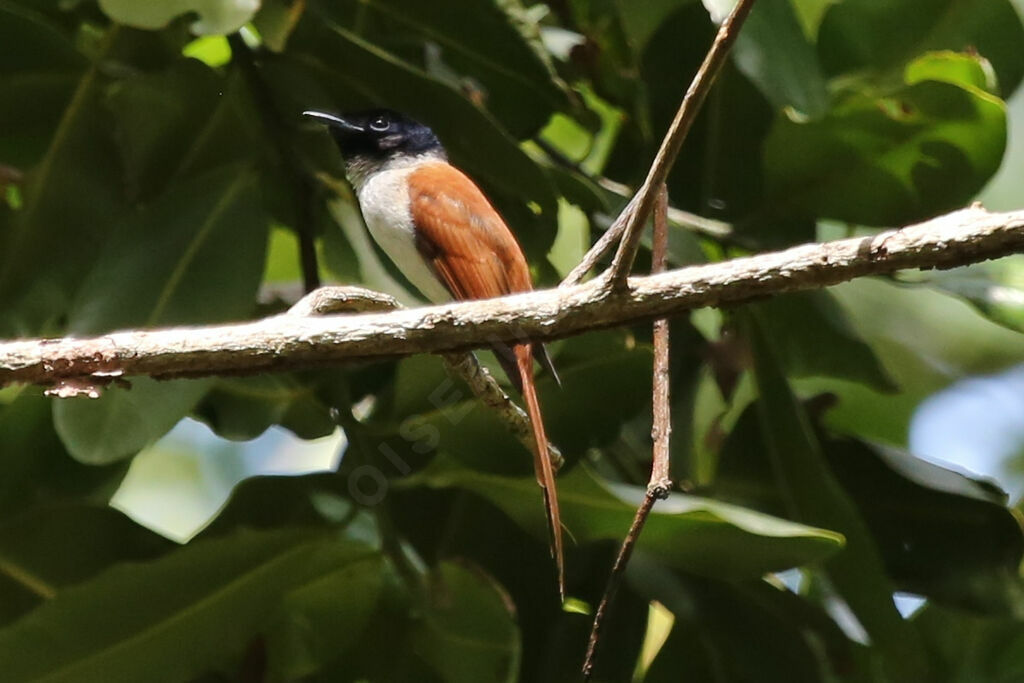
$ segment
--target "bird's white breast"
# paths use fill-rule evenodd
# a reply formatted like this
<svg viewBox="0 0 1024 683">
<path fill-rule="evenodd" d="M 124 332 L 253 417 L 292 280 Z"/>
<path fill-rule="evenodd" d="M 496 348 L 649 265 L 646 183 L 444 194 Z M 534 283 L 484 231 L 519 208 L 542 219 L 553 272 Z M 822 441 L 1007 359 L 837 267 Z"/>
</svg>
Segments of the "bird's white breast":
<svg viewBox="0 0 1024 683">
<path fill-rule="evenodd" d="M 356 190 L 364 219 L 373 238 L 409 280 L 429 300 L 436 303 L 448 301 L 451 297 L 445 286 L 437 278 L 418 251 L 415 241 L 415 230 L 410 208 L 410 199 L 408 187 L 408 177 L 418 165 L 408 165 L 401 167 L 381 170 L 367 177 Z"/>
</svg>

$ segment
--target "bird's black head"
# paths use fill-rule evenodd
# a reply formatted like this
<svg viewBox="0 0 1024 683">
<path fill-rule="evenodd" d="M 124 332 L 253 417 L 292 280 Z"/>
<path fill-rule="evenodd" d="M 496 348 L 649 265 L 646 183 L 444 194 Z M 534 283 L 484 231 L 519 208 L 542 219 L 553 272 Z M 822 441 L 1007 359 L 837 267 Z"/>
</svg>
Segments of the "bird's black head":
<svg viewBox="0 0 1024 683">
<path fill-rule="evenodd" d="M 304 115 L 326 124 L 333 138 L 347 162 L 359 157 L 377 162 L 401 156 L 416 156 L 429 153 L 443 153 L 439 140 L 430 128 L 397 112 L 385 108 L 338 115 L 316 111 L 305 111 Z"/>
</svg>

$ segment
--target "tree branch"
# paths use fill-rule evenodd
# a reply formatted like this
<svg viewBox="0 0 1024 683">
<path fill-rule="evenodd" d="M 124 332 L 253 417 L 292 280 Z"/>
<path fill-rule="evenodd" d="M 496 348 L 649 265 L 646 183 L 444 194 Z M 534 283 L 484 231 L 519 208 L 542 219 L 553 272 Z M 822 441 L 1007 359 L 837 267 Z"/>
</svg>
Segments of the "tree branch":
<svg viewBox="0 0 1024 683">
<path fill-rule="evenodd" d="M 311 317 L 284 315 L 246 323 L 188 328 L 124 331 L 91 338 L 36 339 L 0 342 L 0 386 L 17 381 L 53 385 L 63 378 L 95 378 L 101 382 L 117 376 L 140 375 L 163 377 L 247 374 L 324 366 L 349 361 L 468 349 L 526 337 L 543 340 L 675 314 L 695 308 L 740 303 L 779 293 L 822 288 L 865 275 L 889 273 L 900 269 L 960 266 L 1024 250 L 1024 211 L 994 214 L 976 206 L 900 230 L 820 244 L 808 244 L 781 251 L 631 278 L 627 290 L 607 290 L 596 280 L 580 285 L 494 299 L 380 313 Z"/>
</svg>

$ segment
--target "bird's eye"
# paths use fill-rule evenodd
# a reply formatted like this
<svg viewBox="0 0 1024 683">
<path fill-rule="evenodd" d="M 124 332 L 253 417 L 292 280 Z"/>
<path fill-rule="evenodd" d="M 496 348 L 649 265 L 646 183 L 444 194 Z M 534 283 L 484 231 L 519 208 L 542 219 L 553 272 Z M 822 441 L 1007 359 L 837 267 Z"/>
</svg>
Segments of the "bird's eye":
<svg viewBox="0 0 1024 683">
<path fill-rule="evenodd" d="M 372 120 L 370 124 L 370 128 L 375 131 L 382 132 L 387 131 L 390 126 L 390 122 L 383 116 L 379 116 Z"/>
</svg>

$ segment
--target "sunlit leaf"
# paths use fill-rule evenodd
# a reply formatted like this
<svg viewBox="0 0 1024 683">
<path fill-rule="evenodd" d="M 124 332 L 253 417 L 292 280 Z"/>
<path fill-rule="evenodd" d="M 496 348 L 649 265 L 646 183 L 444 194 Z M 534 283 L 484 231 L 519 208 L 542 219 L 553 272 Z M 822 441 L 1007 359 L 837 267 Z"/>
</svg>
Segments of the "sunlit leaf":
<svg viewBox="0 0 1024 683">
<path fill-rule="evenodd" d="M 199 18 L 192 25 L 192 30 L 198 34 L 223 34 L 235 31 L 252 18 L 260 6 L 259 0 L 177 0 L 173 2 L 151 3 L 139 3 L 128 0 L 100 0 L 99 4 L 102 10 L 115 21 L 139 28 L 148 29 L 155 29 L 164 27 L 179 15 L 195 13 Z"/>
</svg>

